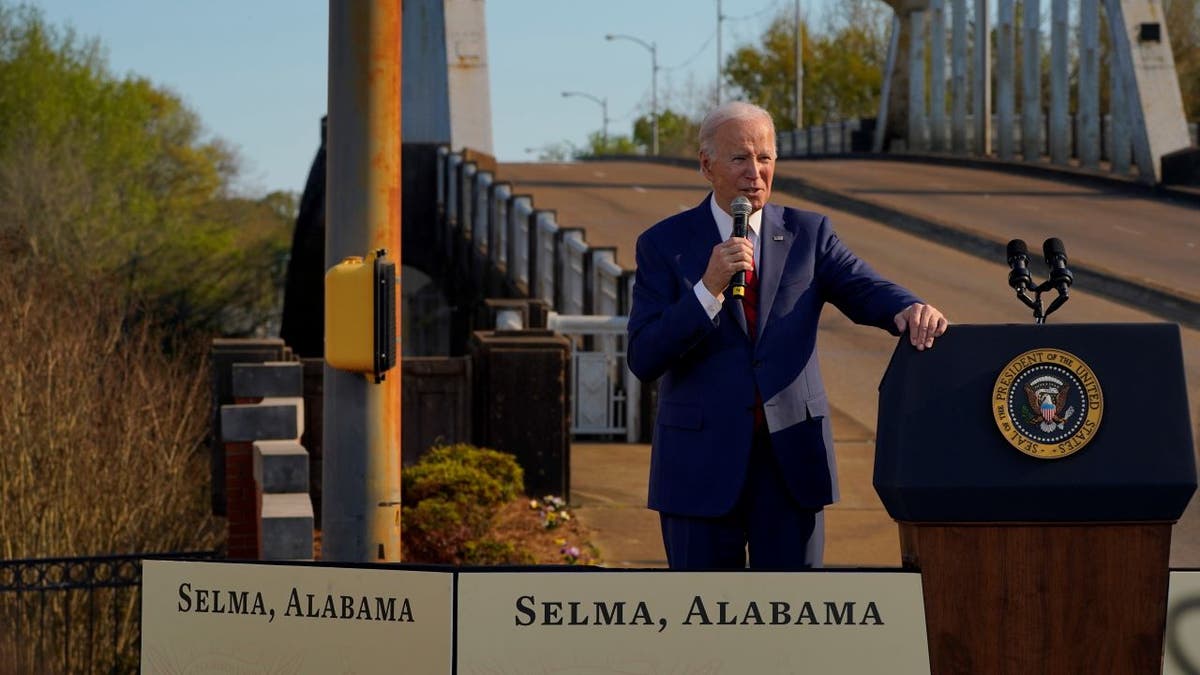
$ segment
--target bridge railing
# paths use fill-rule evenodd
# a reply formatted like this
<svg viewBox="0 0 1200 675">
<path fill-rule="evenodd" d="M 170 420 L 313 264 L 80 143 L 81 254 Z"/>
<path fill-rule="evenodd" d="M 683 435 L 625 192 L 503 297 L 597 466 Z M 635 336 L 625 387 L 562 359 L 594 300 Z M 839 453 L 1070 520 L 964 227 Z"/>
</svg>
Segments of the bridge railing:
<svg viewBox="0 0 1200 675">
<path fill-rule="evenodd" d="M 491 290 L 488 279 L 500 279 L 507 294 L 543 300 L 562 321 L 559 331 L 573 340 L 571 381 L 574 387 L 572 433 L 578 435 L 624 436 L 631 441 L 641 437 L 637 424 L 640 396 L 630 396 L 632 376 L 624 361 L 624 327 L 631 299 L 632 273 L 617 264 L 615 248 L 590 246 L 583 228 L 562 226 L 555 211 L 536 208 L 530 195 L 516 194 L 512 186 L 458 153 L 443 147 L 438 150 L 436 201 L 441 218 L 433 245 L 449 259 L 463 261 L 452 268 L 471 276 L 476 288 Z"/>
<path fill-rule="evenodd" d="M 780 157 L 789 158 L 870 152 L 875 119 L 867 118 L 832 122 L 778 133 L 777 148 Z M 1114 128 L 1111 114 L 1100 117 L 1099 158 L 1105 162 L 1112 162 L 1114 144 Z M 1070 160 L 1081 161 L 1077 115 L 1070 115 L 1066 133 Z M 951 129 L 943 129 L 941 142 L 935 141 L 933 129 L 927 128 L 922 131 L 920 146 L 926 148 L 952 148 Z M 949 154 L 976 154 L 973 116 L 967 114 L 964 134 L 965 146 L 962 152 Z M 1041 115 L 1040 149 L 1043 156 L 1048 156 L 1050 138 L 1047 115 Z M 893 139 L 887 149 L 893 152 L 914 152 L 904 139 Z M 1200 146 L 1200 124 L 1189 123 L 1188 128 L 1192 146 Z M 1019 124 L 1014 126 L 1011 132 L 1016 145 L 1022 144 L 1022 130 Z M 1000 124 L 999 115 L 992 115 L 992 129 Z M 935 155 L 940 151 L 929 151 Z"/>
</svg>

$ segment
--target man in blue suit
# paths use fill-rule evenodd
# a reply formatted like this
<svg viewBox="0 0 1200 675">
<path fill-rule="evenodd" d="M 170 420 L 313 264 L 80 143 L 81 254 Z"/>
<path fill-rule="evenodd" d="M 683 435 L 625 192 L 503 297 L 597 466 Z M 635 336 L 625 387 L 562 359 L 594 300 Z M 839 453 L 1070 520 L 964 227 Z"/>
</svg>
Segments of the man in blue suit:
<svg viewBox="0 0 1200 675">
<path fill-rule="evenodd" d="M 823 550 L 823 507 L 837 500 L 836 472 L 827 401 L 815 351 L 819 313 L 828 301 L 857 323 L 880 327 L 897 335 L 907 332 L 916 349 L 929 348 L 948 326 L 943 314 L 906 290 L 882 278 L 841 243 L 825 216 L 769 204 L 776 152 L 774 124 L 768 112 L 748 103 L 736 102 L 720 105 L 705 118 L 700 131 L 700 168 L 713 190 L 699 206 L 661 221 L 639 236 L 636 249 L 637 268 L 628 331 L 628 364 L 642 381 L 661 380 L 650 470 L 649 507 L 659 512 L 668 561 L 672 569 L 745 569 L 748 559 L 751 569 L 798 569 L 821 566 Z M 752 208 L 747 237 L 732 237 L 731 202 L 740 195 L 749 199 Z M 734 272 L 746 271 L 746 298 L 735 301 L 727 291 Z"/>
</svg>

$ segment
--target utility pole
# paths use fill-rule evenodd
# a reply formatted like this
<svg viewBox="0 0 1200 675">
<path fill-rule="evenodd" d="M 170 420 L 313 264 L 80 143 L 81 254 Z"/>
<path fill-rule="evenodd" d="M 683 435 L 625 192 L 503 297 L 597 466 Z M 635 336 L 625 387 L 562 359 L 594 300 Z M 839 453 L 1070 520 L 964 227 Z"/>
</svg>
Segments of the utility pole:
<svg viewBox="0 0 1200 675">
<path fill-rule="evenodd" d="M 721 4 L 721 0 L 716 0 L 717 12 L 716 37 L 716 59 L 717 63 L 716 84 L 716 105 L 720 106 L 722 98 L 722 26 L 723 18 Z"/>
<path fill-rule="evenodd" d="M 401 17 L 400 4 L 394 0 L 348 2 L 329 0 L 327 231 L 325 253 L 326 270 L 347 258 L 383 248 L 398 267 L 401 260 Z M 339 371 L 326 364 L 324 368 L 323 560 L 341 562 L 396 562 L 400 560 L 401 370 L 398 366 L 379 384 L 358 373 Z"/>
<path fill-rule="evenodd" d="M 586 98 L 600 105 L 602 110 L 602 147 L 605 153 L 608 151 L 608 142 L 607 127 L 609 119 L 607 112 L 607 98 L 600 98 L 585 92 L 573 91 L 565 91 L 561 93 L 564 98 L 573 97 L 581 97 Z"/>
<path fill-rule="evenodd" d="M 657 98 L 657 75 L 658 69 L 656 42 L 647 42 L 639 38 L 627 35 L 617 34 L 606 34 L 605 39 L 609 41 L 622 39 L 634 42 L 650 52 L 652 68 L 651 114 L 652 124 L 652 155 L 656 157 L 659 153 L 659 120 Z"/>
<path fill-rule="evenodd" d="M 796 130 L 803 128 L 803 79 L 804 75 L 803 62 L 803 35 L 801 19 L 801 0 L 795 0 L 795 16 L 796 32 L 795 49 L 796 71 L 795 100 L 794 106 L 795 116 L 794 121 Z"/>
</svg>

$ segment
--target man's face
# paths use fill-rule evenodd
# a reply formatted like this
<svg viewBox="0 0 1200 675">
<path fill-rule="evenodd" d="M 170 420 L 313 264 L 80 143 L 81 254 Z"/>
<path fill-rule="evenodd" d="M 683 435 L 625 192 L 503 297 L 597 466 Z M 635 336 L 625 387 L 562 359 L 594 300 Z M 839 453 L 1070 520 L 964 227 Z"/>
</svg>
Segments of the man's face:
<svg viewBox="0 0 1200 675">
<path fill-rule="evenodd" d="M 743 195 L 748 198 L 754 211 L 760 210 L 770 197 L 776 155 L 774 134 L 768 122 L 760 119 L 748 120 L 734 120 L 726 122 L 718 127 L 712 143 L 712 154 L 700 151 L 701 173 L 710 182 L 717 203 L 722 210 L 729 212 L 731 203 L 736 196 Z"/>
</svg>

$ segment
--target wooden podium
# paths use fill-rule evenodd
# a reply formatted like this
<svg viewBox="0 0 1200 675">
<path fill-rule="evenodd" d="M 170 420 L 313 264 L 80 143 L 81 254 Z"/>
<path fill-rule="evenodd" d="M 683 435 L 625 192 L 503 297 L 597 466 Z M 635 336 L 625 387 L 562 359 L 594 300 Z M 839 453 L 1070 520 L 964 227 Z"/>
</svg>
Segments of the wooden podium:
<svg viewBox="0 0 1200 675">
<path fill-rule="evenodd" d="M 1161 673 L 1167 597 L 1171 529 L 1196 489 L 1196 471 L 1178 327 L 1170 324 L 1099 324 L 1095 325 L 954 326 L 931 351 L 918 352 L 901 340 L 881 384 L 874 485 L 889 513 L 899 522 L 903 565 L 921 571 L 932 673 Z M 1026 427 L 1034 430 L 1032 443 L 1020 433 Z"/>
</svg>

